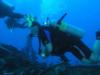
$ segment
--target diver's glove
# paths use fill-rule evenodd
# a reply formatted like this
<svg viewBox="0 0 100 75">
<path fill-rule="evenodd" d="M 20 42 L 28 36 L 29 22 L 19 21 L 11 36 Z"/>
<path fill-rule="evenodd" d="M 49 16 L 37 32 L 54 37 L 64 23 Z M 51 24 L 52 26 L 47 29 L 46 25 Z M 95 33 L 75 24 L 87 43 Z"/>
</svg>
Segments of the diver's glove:
<svg viewBox="0 0 100 75">
<path fill-rule="evenodd" d="M 24 16 L 27 26 L 28 27 L 30 27 L 28 28 L 32 27 L 34 21 L 35 22 L 37 20 L 36 17 L 35 17 L 31 15 L 26 15 Z"/>
</svg>

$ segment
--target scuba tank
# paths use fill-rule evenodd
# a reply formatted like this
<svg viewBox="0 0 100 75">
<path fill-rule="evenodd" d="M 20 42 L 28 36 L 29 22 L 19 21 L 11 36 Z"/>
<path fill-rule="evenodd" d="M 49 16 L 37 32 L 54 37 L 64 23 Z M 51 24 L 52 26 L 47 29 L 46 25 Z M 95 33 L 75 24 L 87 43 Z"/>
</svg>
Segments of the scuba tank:
<svg viewBox="0 0 100 75">
<path fill-rule="evenodd" d="M 66 34 L 70 34 L 70 35 L 78 38 L 82 38 L 84 35 L 84 30 L 81 29 L 75 26 L 73 26 L 63 22 L 62 21 L 65 17 L 67 14 L 66 12 L 65 15 L 64 13 L 60 19 L 58 19 L 57 23 L 56 23 L 58 28 L 62 31 L 68 33 Z"/>
</svg>

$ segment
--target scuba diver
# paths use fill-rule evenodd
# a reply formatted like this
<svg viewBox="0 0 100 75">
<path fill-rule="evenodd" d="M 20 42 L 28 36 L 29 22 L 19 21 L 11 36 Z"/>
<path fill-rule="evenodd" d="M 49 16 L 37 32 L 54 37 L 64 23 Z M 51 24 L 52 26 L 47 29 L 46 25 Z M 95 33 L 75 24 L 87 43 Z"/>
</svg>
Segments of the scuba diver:
<svg viewBox="0 0 100 75">
<path fill-rule="evenodd" d="M 32 29 L 30 35 L 28 36 L 32 37 L 37 34 L 39 38 L 39 54 L 44 57 L 46 57 L 50 55 L 58 56 L 61 57 L 62 61 L 67 62 L 68 62 L 68 60 L 64 55 L 65 52 L 69 52 L 68 51 L 73 53 L 76 57 L 82 61 L 86 60 L 84 59 L 89 59 L 92 53 L 92 51 L 83 43 L 81 39 L 83 35 L 83 32 L 75 33 L 73 33 L 73 30 L 67 31 L 64 30 L 65 28 L 61 26 L 63 24 L 61 23 L 62 19 L 67 15 L 65 13 L 58 21 L 54 26 L 54 24 L 52 25 L 46 26 L 42 26 L 36 21 L 32 22 L 31 29 Z M 50 39 L 48 39 L 48 37 L 46 33 L 46 31 L 48 31 L 50 35 Z M 71 30 L 71 27 L 68 27 L 68 29 L 70 28 Z M 75 30 L 74 27 L 73 29 Z M 41 45 L 42 42 L 42 47 Z"/>
<path fill-rule="evenodd" d="M 73 28 L 68 26 L 67 25 L 65 29 L 62 24 L 64 23 L 59 24 L 61 23 L 59 21 L 55 26 L 53 25 L 49 25 L 51 26 L 44 27 L 44 31 L 45 30 L 49 31 L 51 40 L 51 44 L 53 49 L 49 51 L 51 55 L 53 55 L 60 56 L 64 62 L 68 61 L 68 60 L 64 55 L 65 52 L 70 52 L 74 54 L 80 61 L 84 61 L 90 58 L 92 52 L 84 43 L 84 41 L 83 43 L 81 39 L 83 35 L 83 32 L 78 32 L 77 34 L 77 31 L 73 31 Z M 42 52 L 41 50 L 40 53 Z M 66 30 L 67 29 L 69 30 Z"/>
</svg>

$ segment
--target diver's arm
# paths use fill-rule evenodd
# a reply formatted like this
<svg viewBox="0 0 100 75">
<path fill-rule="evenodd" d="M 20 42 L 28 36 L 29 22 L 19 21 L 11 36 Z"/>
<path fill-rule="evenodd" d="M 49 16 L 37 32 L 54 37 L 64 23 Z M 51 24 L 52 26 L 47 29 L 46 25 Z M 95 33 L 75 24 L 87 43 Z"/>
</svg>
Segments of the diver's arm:
<svg viewBox="0 0 100 75">
<path fill-rule="evenodd" d="M 47 37 L 47 36 L 43 30 L 40 32 L 40 39 L 43 45 L 43 47 L 39 49 L 39 53 L 41 54 L 41 52 L 43 56 L 46 56 L 50 54 L 52 50 L 53 49 L 52 44 Z"/>
<path fill-rule="evenodd" d="M 46 44 L 50 42 L 44 30 L 44 29 L 41 28 L 39 32 L 39 35 L 41 40 L 43 44 Z"/>
</svg>

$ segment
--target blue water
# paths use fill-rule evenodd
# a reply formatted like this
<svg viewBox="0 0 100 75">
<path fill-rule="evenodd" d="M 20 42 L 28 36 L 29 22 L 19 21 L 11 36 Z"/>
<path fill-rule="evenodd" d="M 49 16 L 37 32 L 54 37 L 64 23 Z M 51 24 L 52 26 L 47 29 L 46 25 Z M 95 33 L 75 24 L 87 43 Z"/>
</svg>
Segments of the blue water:
<svg viewBox="0 0 100 75">
<path fill-rule="evenodd" d="M 43 24 L 46 18 L 47 17 L 51 17 L 49 18 L 55 21 L 64 13 L 67 12 L 68 14 L 64 21 L 70 24 L 83 29 L 86 31 L 85 36 L 84 35 L 83 40 L 89 48 L 92 48 L 96 39 L 95 38 L 95 33 L 99 28 L 100 30 L 100 0 L 4 0 L 4 2 L 8 3 L 10 5 L 15 7 L 15 12 L 21 13 L 24 14 L 29 14 L 37 16 L 38 19 L 41 24 Z M 12 32 L 8 29 L 7 28 L 4 22 L 4 19 L 0 19 L 0 42 L 3 43 L 12 45 L 16 47 L 21 50 L 23 48 L 24 48 L 28 33 L 29 33 L 29 29 L 14 29 Z M 49 61 L 46 63 L 52 64 L 50 63 L 55 63 L 59 62 L 59 58 L 58 57 L 52 57 L 54 56 L 50 57 L 46 60 Z M 79 61 L 72 55 L 73 54 L 67 53 L 67 57 L 70 57 L 71 63 L 75 64 L 76 63 Z M 37 42 L 38 40 L 34 38 L 33 41 L 33 42 L 34 51 L 35 49 L 37 54 L 38 50 L 38 44 Z M 53 58 L 53 61 L 51 61 L 52 59 Z M 41 59 L 42 58 L 38 59 L 41 60 Z"/>
</svg>

